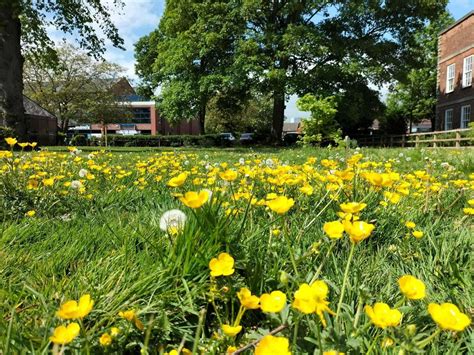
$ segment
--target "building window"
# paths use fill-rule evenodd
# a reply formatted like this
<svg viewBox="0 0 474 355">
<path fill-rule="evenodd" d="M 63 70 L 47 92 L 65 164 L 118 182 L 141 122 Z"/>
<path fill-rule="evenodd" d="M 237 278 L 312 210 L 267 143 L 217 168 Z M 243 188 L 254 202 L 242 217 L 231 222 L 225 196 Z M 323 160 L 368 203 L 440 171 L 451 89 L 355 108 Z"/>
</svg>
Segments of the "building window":
<svg viewBox="0 0 474 355">
<path fill-rule="evenodd" d="M 446 93 L 450 93 L 450 92 L 454 91 L 455 77 L 455 64 L 452 64 L 447 67 L 447 78 L 446 89 Z"/>
<path fill-rule="evenodd" d="M 133 111 L 133 118 L 132 122 L 137 123 L 151 123 L 150 108 L 146 107 L 141 107 L 143 108 L 134 108 Z"/>
<path fill-rule="evenodd" d="M 472 85 L 472 75 L 473 67 L 474 55 L 471 55 L 471 56 L 464 58 L 463 71 L 463 87 L 467 87 Z"/>
<path fill-rule="evenodd" d="M 449 109 L 445 110 L 445 130 L 451 130 L 453 127 L 453 109 Z"/>
<path fill-rule="evenodd" d="M 461 106 L 461 128 L 468 128 L 471 116 L 471 105 Z"/>
</svg>

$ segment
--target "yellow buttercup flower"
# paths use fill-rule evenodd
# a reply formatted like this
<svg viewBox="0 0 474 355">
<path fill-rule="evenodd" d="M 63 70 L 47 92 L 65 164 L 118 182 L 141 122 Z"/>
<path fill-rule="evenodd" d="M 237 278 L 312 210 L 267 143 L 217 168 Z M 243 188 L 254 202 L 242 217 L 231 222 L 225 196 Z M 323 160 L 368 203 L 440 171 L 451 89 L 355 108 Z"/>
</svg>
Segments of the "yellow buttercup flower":
<svg viewBox="0 0 474 355">
<path fill-rule="evenodd" d="M 286 303 L 286 296 L 283 292 L 279 291 L 274 291 L 269 294 L 265 293 L 260 296 L 260 307 L 263 312 L 272 313 L 277 313 L 281 311 L 285 307 Z"/>
<path fill-rule="evenodd" d="M 252 295 L 250 290 L 247 288 L 241 288 L 239 292 L 237 292 L 237 296 L 242 306 L 246 309 L 257 309 L 260 307 L 259 302 L 260 304 L 260 299 L 256 295 Z"/>
<path fill-rule="evenodd" d="M 363 203 L 353 202 L 349 202 L 347 203 L 343 203 L 339 206 L 344 213 L 349 213 L 354 214 L 358 213 L 364 209 L 367 205 L 368 204 Z"/>
<path fill-rule="evenodd" d="M 167 185 L 171 187 L 177 187 L 182 186 L 185 182 L 187 178 L 188 174 L 186 173 L 181 173 L 177 176 L 172 178 L 168 181 Z"/>
<path fill-rule="evenodd" d="M 63 319 L 81 319 L 88 315 L 92 309 L 94 302 L 91 298 L 89 294 L 86 294 L 81 297 L 78 302 L 74 300 L 68 301 L 61 305 L 60 309 L 57 311 L 56 315 Z"/>
<path fill-rule="evenodd" d="M 402 315 L 401 312 L 396 309 L 391 309 L 387 304 L 383 303 L 375 303 L 374 307 L 370 306 L 369 305 L 365 306 L 365 312 L 369 317 L 372 323 L 378 327 L 382 328 L 398 326 L 400 323 Z"/>
<path fill-rule="evenodd" d="M 412 234 L 415 238 L 419 239 L 423 237 L 424 233 L 421 231 L 416 230 L 418 231 L 413 231 Z"/>
<path fill-rule="evenodd" d="M 78 323 L 74 322 L 66 326 L 62 325 L 55 328 L 52 336 L 49 338 L 52 343 L 63 345 L 67 344 L 71 342 L 78 336 L 80 331 L 80 327 Z"/>
<path fill-rule="evenodd" d="M 29 217 L 34 217 L 36 213 L 36 212 L 35 210 L 31 210 L 25 213 L 25 215 Z"/>
<path fill-rule="evenodd" d="M 438 325 L 442 330 L 460 331 L 464 330 L 468 326 L 470 325 L 471 321 L 468 316 L 460 311 L 457 306 L 451 303 L 435 304 L 437 303 L 430 303 L 428 306 L 428 311 L 432 318 Z"/>
<path fill-rule="evenodd" d="M 225 253 L 221 253 L 218 257 L 211 260 L 209 264 L 210 271 L 211 276 L 215 277 L 220 276 L 228 276 L 233 274 L 235 270 L 234 269 L 234 259 L 229 254 Z"/>
<path fill-rule="evenodd" d="M 11 147 L 12 147 L 17 143 L 17 139 L 12 137 L 9 137 L 5 138 L 6 143 Z"/>
<path fill-rule="evenodd" d="M 289 348 L 289 339 L 282 337 L 278 337 L 270 335 L 265 335 L 261 340 L 256 347 L 254 354 L 257 355 L 291 355 Z"/>
<path fill-rule="evenodd" d="M 294 299 L 292 306 L 296 309 L 305 314 L 309 314 L 314 313 L 318 315 L 324 327 L 326 326 L 326 322 L 323 312 L 334 314 L 329 307 L 329 303 L 326 299 L 329 293 L 329 289 L 326 283 L 321 280 L 319 280 L 309 285 L 305 283 L 300 285 L 299 289 L 295 292 Z"/>
<path fill-rule="evenodd" d="M 403 275 L 398 281 L 401 292 L 409 299 L 417 300 L 422 299 L 426 296 L 425 290 L 425 286 L 423 282 L 415 277 L 410 275 Z"/>
<path fill-rule="evenodd" d="M 344 355 L 345 353 L 337 351 L 338 350 L 327 350 L 329 351 L 325 351 L 324 350 L 323 355 Z"/>
<path fill-rule="evenodd" d="M 373 224 L 367 223 L 363 221 L 358 221 L 352 222 L 348 221 L 344 221 L 343 223 L 346 233 L 348 233 L 350 238 L 353 243 L 357 243 L 369 237 L 375 227 Z"/>
<path fill-rule="evenodd" d="M 332 239 L 339 239 L 342 237 L 344 230 L 344 225 L 339 221 L 334 221 L 330 222 L 326 222 L 323 227 L 324 232 Z"/>
<path fill-rule="evenodd" d="M 183 196 L 179 198 L 181 202 L 186 205 L 186 206 L 194 209 L 199 208 L 206 203 L 209 199 L 210 194 L 208 190 L 203 190 L 198 193 L 193 191 L 190 192 L 186 192 Z"/>
<path fill-rule="evenodd" d="M 112 341 L 112 337 L 108 333 L 103 333 L 99 339 L 99 343 L 103 346 L 107 346 L 111 345 Z"/>
<path fill-rule="evenodd" d="M 224 334 L 230 337 L 233 337 L 237 335 L 242 330 L 242 326 L 238 325 L 239 326 L 232 326 L 227 324 L 223 324 L 222 327 Z"/>
<path fill-rule="evenodd" d="M 284 214 L 294 205 L 294 201 L 292 198 L 288 198 L 284 196 L 280 196 L 266 202 L 266 204 L 272 211 L 277 213 L 278 214 Z"/>
<path fill-rule="evenodd" d="M 238 176 L 238 174 L 236 171 L 229 169 L 223 172 L 219 173 L 219 175 L 223 180 L 231 182 L 232 181 L 236 180 Z"/>
<path fill-rule="evenodd" d="M 114 337 L 118 336 L 120 333 L 120 329 L 116 327 L 112 327 L 110 331 L 111 336 Z"/>
<path fill-rule="evenodd" d="M 415 223 L 411 221 L 407 221 L 405 224 L 406 227 L 410 229 L 412 229 L 416 227 L 416 224 Z"/>
<path fill-rule="evenodd" d="M 28 146 L 29 146 L 29 143 L 18 143 L 19 146 L 23 149 Z"/>
<path fill-rule="evenodd" d="M 143 330 L 144 329 L 144 325 L 143 324 L 138 318 L 134 310 L 128 310 L 126 311 L 121 311 L 117 314 L 121 317 L 125 319 L 130 322 L 133 322 L 135 325 L 139 330 Z"/>
<path fill-rule="evenodd" d="M 178 352 L 179 351 L 174 349 L 169 352 L 164 354 L 173 355 L 192 355 L 192 351 L 186 348 L 182 348 L 179 354 Z"/>
<path fill-rule="evenodd" d="M 42 180 L 44 186 L 53 186 L 54 182 L 54 178 L 45 178 L 47 179 L 43 179 L 43 182 Z"/>
</svg>

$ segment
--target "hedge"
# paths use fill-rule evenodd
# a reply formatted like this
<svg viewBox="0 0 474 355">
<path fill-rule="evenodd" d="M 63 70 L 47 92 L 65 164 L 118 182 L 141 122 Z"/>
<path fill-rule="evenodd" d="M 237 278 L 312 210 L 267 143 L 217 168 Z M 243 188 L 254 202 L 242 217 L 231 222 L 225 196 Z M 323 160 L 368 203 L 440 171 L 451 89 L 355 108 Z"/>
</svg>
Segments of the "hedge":
<svg viewBox="0 0 474 355">
<path fill-rule="evenodd" d="M 108 144 L 110 146 L 125 147 L 173 147 L 188 146 L 211 147 L 220 147 L 232 145 L 232 142 L 226 140 L 221 136 L 216 134 L 198 135 L 170 135 L 162 136 L 140 135 L 126 136 L 113 134 L 107 136 Z M 101 139 L 95 139 L 91 140 L 91 145 L 99 145 Z"/>
</svg>

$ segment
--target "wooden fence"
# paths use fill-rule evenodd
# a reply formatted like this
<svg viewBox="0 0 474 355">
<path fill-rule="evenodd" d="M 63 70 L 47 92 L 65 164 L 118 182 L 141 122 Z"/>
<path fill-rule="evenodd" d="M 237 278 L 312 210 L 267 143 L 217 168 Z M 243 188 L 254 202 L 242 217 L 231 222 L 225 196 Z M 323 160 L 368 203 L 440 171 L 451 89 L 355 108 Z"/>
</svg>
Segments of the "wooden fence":
<svg viewBox="0 0 474 355">
<path fill-rule="evenodd" d="M 376 135 L 378 134 L 350 137 L 356 140 L 359 146 L 388 147 L 454 147 L 459 148 L 469 146 L 474 146 L 474 133 L 470 127 L 466 129 L 459 129 L 444 131 L 439 131 L 407 134 L 401 135 Z"/>
</svg>

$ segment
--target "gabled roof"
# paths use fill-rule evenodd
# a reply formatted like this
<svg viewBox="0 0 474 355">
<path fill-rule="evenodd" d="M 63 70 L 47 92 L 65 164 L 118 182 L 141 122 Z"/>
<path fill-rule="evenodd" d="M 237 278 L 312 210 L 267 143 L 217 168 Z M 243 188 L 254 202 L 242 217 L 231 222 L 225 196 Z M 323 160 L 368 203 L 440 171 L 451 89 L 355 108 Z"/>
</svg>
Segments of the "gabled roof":
<svg viewBox="0 0 474 355">
<path fill-rule="evenodd" d="M 55 118 L 57 117 L 42 107 L 37 103 L 29 98 L 27 96 L 23 95 L 23 101 L 25 112 L 26 115 L 37 116 L 48 118 Z"/>
<path fill-rule="evenodd" d="M 473 16 L 474 14 L 474 10 L 472 11 L 471 11 L 461 18 L 454 23 L 443 30 L 438 34 L 441 35 L 447 32 L 451 29 L 455 27 L 462 22 L 471 16 Z"/>
</svg>

